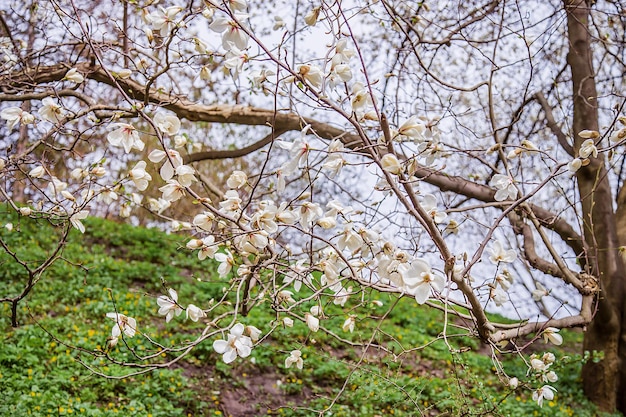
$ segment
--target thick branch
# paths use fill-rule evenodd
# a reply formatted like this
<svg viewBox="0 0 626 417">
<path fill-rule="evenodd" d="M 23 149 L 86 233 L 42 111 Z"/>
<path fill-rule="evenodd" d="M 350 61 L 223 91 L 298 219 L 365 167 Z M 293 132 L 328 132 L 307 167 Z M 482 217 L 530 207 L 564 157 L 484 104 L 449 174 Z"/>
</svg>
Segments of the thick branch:
<svg viewBox="0 0 626 417">
<path fill-rule="evenodd" d="M 559 127 L 553 115 L 552 110 L 550 106 L 542 92 L 535 93 L 535 97 L 541 106 L 545 114 L 546 121 L 548 126 L 553 133 L 556 137 L 558 141 L 561 146 L 570 156 L 574 157 L 575 153 L 573 147 L 567 142 L 567 137 Z"/>
</svg>

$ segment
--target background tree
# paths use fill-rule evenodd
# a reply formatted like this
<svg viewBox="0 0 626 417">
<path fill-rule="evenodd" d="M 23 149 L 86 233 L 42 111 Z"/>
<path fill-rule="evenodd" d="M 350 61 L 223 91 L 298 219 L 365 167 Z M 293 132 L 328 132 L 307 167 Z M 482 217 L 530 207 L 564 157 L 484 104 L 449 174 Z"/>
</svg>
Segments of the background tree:
<svg viewBox="0 0 626 417">
<path fill-rule="evenodd" d="M 4 5 L 1 79 L 3 110 L 2 196 L 24 216 L 46 219 L 62 227 L 56 252 L 35 266 L 14 256 L 28 274 L 23 292 L 1 299 L 13 305 L 13 323 L 18 324 L 16 305 L 34 288 L 40 272 L 58 258 L 71 227 L 80 229 L 88 211 L 116 210 L 123 216 L 145 221 L 143 208 L 193 235 L 186 247 L 220 263 L 219 274 L 228 281 L 225 301 L 236 300 L 232 307 L 187 305 L 187 317 L 196 321 L 208 316 L 206 330 L 189 347 L 228 331 L 227 341 L 213 340 L 225 362 L 248 356 L 259 335 L 238 323 L 241 315 L 269 300 L 280 319 L 300 320 L 316 332 L 324 318 L 320 309 L 302 311 L 312 299 L 321 307 L 331 302 L 355 313 L 371 293 L 386 292 L 415 297 L 417 301 L 463 319 L 468 333 L 497 350 L 520 352 L 525 336 L 538 335 L 558 343 L 558 328 L 587 327 L 584 349 L 591 354 L 583 369 L 585 391 L 603 410 L 626 409 L 619 394 L 625 387 L 623 256 L 624 239 L 623 142 L 624 11 L 618 2 L 464 2 L 358 1 L 259 5 L 243 1 L 156 3 L 146 2 L 95 3 L 72 1 Z M 113 312 L 112 344 L 137 335 L 136 319 Z M 183 310 L 174 291 L 159 298 L 160 311 L 169 321 Z M 489 308 L 504 311 L 519 321 L 515 325 L 491 322 L 484 311 Z M 549 385 L 532 386 L 537 401 L 554 396 Z M 546 369 L 530 364 L 530 373 L 553 383 Z M 137 362 L 158 368 L 157 355 Z M 293 295 L 304 285 L 312 295 Z M 299 356 L 293 352 L 288 361 L 299 366 Z M 269 11 L 279 11 L 270 24 L 266 19 Z"/>
</svg>

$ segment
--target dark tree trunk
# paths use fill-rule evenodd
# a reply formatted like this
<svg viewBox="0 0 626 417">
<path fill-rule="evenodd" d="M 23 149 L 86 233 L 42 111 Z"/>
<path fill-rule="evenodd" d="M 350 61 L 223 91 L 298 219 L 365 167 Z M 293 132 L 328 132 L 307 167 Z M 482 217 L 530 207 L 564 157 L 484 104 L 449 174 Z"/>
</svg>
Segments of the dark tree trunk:
<svg viewBox="0 0 626 417">
<path fill-rule="evenodd" d="M 584 236 L 589 252 L 581 255 L 581 264 L 600 280 L 601 293 L 597 302 L 597 313 L 586 330 L 583 346 L 584 350 L 592 353 L 592 358 L 584 364 L 582 374 L 585 394 L 604 411 L 612 411 L 618 408 L 625 411 L 621 393 L 624 370 L 620 358 L 625 354 L 621 334 L 623 310 L 623 263 L 618 254 L 619 241 L 617 216 L 613 209 L 613 197 L 605 166 L 604 157 L 595 158 L 591 157 L 589 165 L 580 169 L 577 174 L 579 194 L 582 205 L 582 220 Z M 567 15 L 569 46 L 568 63 L 571 70 L 574 107 L 573 126 L 574 148 L 577 152 L 583 141 L 577 134 L 583 130 L 599 130 L 596 87 L 594 77 L 591 37 L 588 29 L 590 4 L 584 0 L 565 0 L 565 8 Z"/>
</svg>

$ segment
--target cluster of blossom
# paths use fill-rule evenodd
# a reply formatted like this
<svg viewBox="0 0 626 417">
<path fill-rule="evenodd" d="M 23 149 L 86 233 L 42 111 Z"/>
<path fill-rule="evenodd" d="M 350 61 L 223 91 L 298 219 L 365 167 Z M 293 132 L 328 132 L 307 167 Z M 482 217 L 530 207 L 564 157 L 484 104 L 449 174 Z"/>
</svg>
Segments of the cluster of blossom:
<svg viewBox="0 0 626 417">
<path fill-rule="evenodd" d="M 558 379 L 557 374 L 552 370 L 549 369 L 555 361 L 555 356 L 551 353 L 546 353 L 541 356 L 533 354 L 530 359 L 530 367 L 529 372 L 532 372 L 534 376 L 544 384 L 539 388 L 533 391 L 532 396 L 533 400 L 537 402 L 539 406 L 543 406 L 543 399 L 550 401 L 554 398 L 554 394 L 556 389 L 546 383 L 555 383 Z"/>
</svg>

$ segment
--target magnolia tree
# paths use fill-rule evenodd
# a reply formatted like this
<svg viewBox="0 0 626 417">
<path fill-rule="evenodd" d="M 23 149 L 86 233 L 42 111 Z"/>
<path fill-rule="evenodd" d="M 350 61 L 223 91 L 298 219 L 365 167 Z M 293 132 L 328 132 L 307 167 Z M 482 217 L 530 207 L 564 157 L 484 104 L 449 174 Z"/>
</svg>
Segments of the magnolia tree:
<svg viewBox="0 0 626 417">
<path fill-rule="evenodd" d="M 536 338 L 561 345 L 560 328 L 586 328 L 584 347 L 589 359 L 582 368 L 585 391 L 603 410 L 626 409 L 626 358 L 623 279 L 626 232 L 623 144 L 626 136 L 623 108 L 625 12 L 616 2 L 554 1 L 416 2 L 395 0 L 309 1 L 181 0 L 104 2 L 63 0 L 36 2 L 7 1 L 2 5 L 0 95 L 2 124 L 1 195 L 20 216 L 48 220 L 63 230 L 56 249 L 37 265 L 24 261 L 2 240 L 2 247 L 28 274 L 22 291 L 0 299 L 12 306 L 14 325 L 18 325 L 17 305 L 34 289 L 43 271 L 59 257 L 72 227 L 85 233 L 84 218 L 102 213 L 162 227 L 187 235 L 186 248 L 201 263 L 213 259 L 225 286 L 223 298 L 205 306 L 179 297 L 174 287 L 157 297 L 153 310 L 169 324 L 185 319 L 207 324 L 194 341 L 168 349 L 140 331 L 144 318 L 113 311 L 102 318 L 102 326 L 112 325 L 110 347 L 128 338 L 145 337 L 155 346 L 155 354 L 124 365 L 140 367 L 138 373 L 172 364 L 201 343 L 212 344 L 217 359 L 229 364 L 263 348 L 269 334 L 284 326 L 303 326 L 341 338 L 341 332 L 357 332 L 369 302 L 381 303 L 381 292 L 414 298 L 414 302 L 459 318 L 465 331 L 496 351 L 523 355 L 523 348 Z M 498 366 L 503 383 L 514 389 L 527 389 L 538 403 L 554 398 L 558 383 L 553 354 L 533 354 L 525 381 L 510 377 Z M 260 305 L 271 305 L 277 317 L 263 332 L 246 324 L 245 314 Z M 342 329 L 326 326 L 324 308 L 333 304 L 346 313 Z M 284 346 L 286 367 L 307 367 L 299 346 Z M 493 322 L 485 312 L 492 309 L 517 320 L 514 324 Z M 175 359 L 159 363 L 163 352 L 175 354 Z M 371 339 L 360 346 L 386 348 Z M 107 360 L 121 362 L 108 350 Z"/>
</svg>

